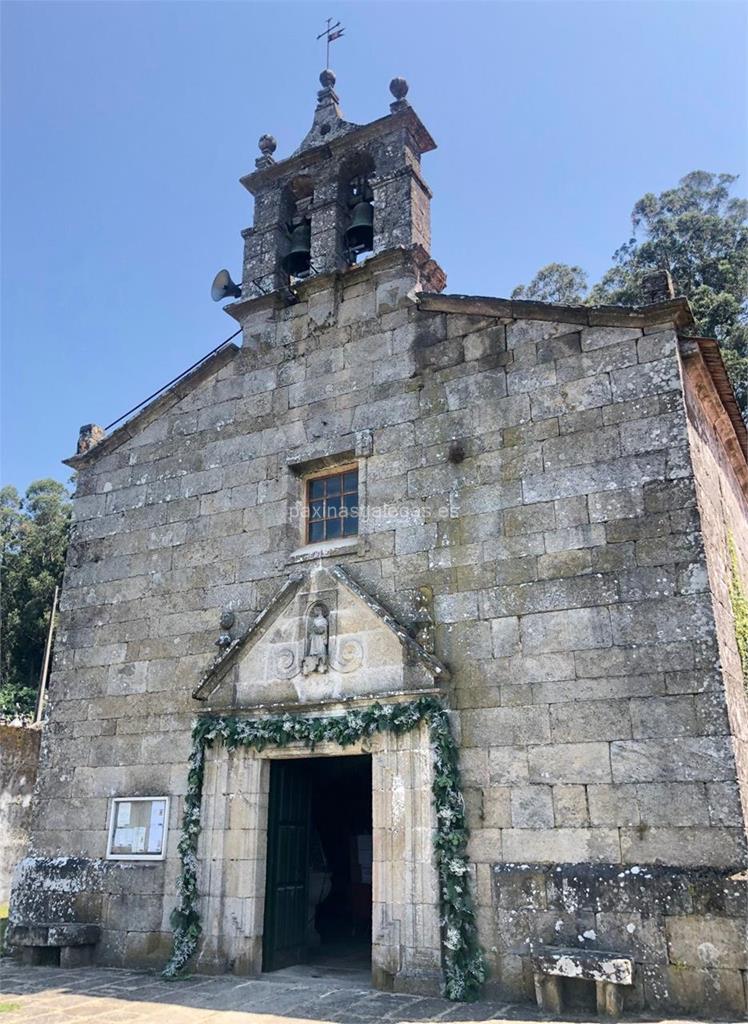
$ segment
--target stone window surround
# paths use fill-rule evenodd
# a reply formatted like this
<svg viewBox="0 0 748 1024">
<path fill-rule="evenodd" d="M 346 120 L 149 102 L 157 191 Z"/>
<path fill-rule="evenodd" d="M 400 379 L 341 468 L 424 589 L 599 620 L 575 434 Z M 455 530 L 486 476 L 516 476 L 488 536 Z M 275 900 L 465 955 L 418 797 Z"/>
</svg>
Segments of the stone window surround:
<svg viewBox="0 0 748 1024">
<path fill-rule="evenodd" d="M 358 508 L 358 477 L 359 465 L 357 460 L 354 459 L 348 462 L 344 462 L 320 471 L 305 474 L 302 480 L 305 512 L 309 512 L 311 505 L 320 500 L 311 498 L 310 486 L 313 482 L 336 478 L 340 478 L 340 490 L 339 495 L 342 501 L 345 486 L 342 478 L 347 474 L 355 470 L 356 474 L 356 508 Z M 308 544 L 315 543 L 321 543 L 327 540 L 352 540 L 358 537 L 358 522 L 356 522 L 356 529 L 354 533 L 350 533 L 336 538 L 326 538 L 316 541 L 307 541 Z M 304 532 L 308 538 L 309 527 L 312 520 L 310 516 L 304 524 Z M 354 493 L 350 489 L 347 494 Z"/>
<path fill-rule="evenodd" d="M 109 822 L 107 832 L 106 860 L 111 860 L 141 863 L 146 862 L 165 861 L 167 853 L 167 844 L 169 827 L 170 797 L 162 794 L 148 796 L 112 796 L 109 801 Z M 144 853 L 116 854 L 111 852 L 115 832 L 117 807 L 123 803 L 130 803 L 157 802 L 162 800 L 165 804 L 164 815 L 164 824 L 161 842 L 161 848 L 159 853 Z"/>
<path fill-rule="evenodd" d="M 292 502 L 298 502 L 300 508 L 306 505 L 306 482 L 310 477 L 340 468 L 358 466 L 358 508 L 366 510 L 367 474 L 366 459 L 374 453 L 372 430 L 362 430 L 338 439 L 324 439 L 287 453 L 286 466 L 290 473 L 288 492 L 289 507 Z M 299 545 L 291 551 L 286 560 L 286 566 L 331 557 L 336 558 L 345 554 L 357 554 L 363 556 L 366 552 L 366 518 L 360 515 L 357 536 L 307 543 L 306 538 L 305 522 L 300 516 L 300 524 L 296 536 Z"/>
<path fill-rule="evenodd" d="M 228 965 L 235 973 L 255 975 L 262 972 L 262 942 L 265 898 L 268 802 L 271 758 L 371 755 L 373 796 L 372 981 L 376 988 L 409 991 L 409 978 L 438 994 L 441 982 L 441 959 L 438 881 L 433 849 L 434 812 L 432 796 L 433 756 L 427 727 L 422 726 L 402 736 L 384 733 L 345 748 L 333 743 L 320 744 L 312 753 L 300 743 L 258 752 L 244 748 L 228 751 L 222 746 L 207 753 L 203 794 L 202 827 L 198 851 L 203 943 L 198 959 L 202 969 L 224 971 Z"/>
</svg>

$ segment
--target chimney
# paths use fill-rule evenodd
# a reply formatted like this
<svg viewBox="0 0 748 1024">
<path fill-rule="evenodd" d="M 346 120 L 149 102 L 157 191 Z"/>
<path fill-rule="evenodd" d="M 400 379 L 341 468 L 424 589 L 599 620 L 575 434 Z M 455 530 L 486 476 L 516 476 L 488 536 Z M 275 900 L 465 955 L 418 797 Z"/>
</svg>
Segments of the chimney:
<svg viewBox="0 0 748 1024">
<path fill-rule="evenodd" d="M 102 440 L 106 435 L 105 430 L 101 427 L 95 424 L 87 424 L 80 427 L 77 448 L 77 454 L 83 454 L 87 452 Z"/>
<path fill-rule="evenodd" d="M 641 281 L 641 292 L 645 304 L 651 304 L 665 302 L 675 297 L 675 292 L 671 274 L 666 270 L 662 269 L 645 274 Z"/>
</svg>

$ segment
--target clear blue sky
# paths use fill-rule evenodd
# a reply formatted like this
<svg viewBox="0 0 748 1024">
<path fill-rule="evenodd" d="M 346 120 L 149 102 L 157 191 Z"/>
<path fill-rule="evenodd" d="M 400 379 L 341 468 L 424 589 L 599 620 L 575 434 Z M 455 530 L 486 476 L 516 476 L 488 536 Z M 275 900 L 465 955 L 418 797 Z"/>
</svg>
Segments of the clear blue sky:
<svg viewBox="0 0 748 1024">
<path fill-rule="evenodd" d="M 69 476 L 59 460 L 73 452 L 81 423 L 108 423 L 216 345 L 235 325 L 208 296 L 213 274 L 224 265 L 240 276 L 242 228 L 252 223 L 251 199 L 236 180 L 253 167 L 260 133 L 276 135 L 279 158 L 292 152 L 311 123 L 324 47 L 314 39 L 331 13 L 347 28 L 331 59 L 345 116 L 361 124 L 388 112 L 390 77 L 403 74 L 411 84 L 409 99 L 440 145 L 423 163 L 433 193 L 433 254 L 448 273 L 448 291 L 504 296 L 548 261 L 579 263 L 594 279 L 604 271 L 615 248 L 628 237 L 630 208 L 641 194 L 669 187 L 692 168 L 744 174 L 746 167 L 746 5 L 735 2 L 377 2 L 336 3 L 128 2 L 62 3 L 7 2 L 2 5 L 2 481 L 22 488 L 39 476 Z"/>
</svg>

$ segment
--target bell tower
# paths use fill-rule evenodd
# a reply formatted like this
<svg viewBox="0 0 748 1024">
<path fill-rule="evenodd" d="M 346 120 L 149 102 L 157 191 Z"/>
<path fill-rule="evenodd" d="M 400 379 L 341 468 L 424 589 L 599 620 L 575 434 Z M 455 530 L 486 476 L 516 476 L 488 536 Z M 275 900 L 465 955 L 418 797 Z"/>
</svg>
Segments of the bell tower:
<svg viewBox="0 0 748 1024">
<path fill-rule="evenodd" d="M 427 261 L 430 253 L 430 191 L 421 173 L 421 155 L 436 148 L 432 138 L 407 100 L 408 82 L 398 77 L 389 84 L 393 98 L 388 114 L 363 126 L 346 121 L 341 112 L 334 73 L 327 68 L 321 74 L 312 126 L 296 151 L 284 160 L 275 160 L 276 140 L 268 134 L 261 137 L 254 171 L 241 178 L 241 183 L 255 198 L 254 225 L 242 232 L 245 241 L 241 297 L 236 307 L 268 293 L 281 292 L 311 277 L 340 273 L 368 258 L 393 249 L 414 249 Z"/>
</svg>

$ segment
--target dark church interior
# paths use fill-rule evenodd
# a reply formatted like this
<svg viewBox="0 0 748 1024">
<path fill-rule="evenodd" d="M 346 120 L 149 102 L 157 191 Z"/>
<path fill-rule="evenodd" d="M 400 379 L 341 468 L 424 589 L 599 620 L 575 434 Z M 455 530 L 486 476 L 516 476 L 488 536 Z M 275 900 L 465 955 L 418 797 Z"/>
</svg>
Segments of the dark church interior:
<svg viewBox="0 0 748 1024">
<path fill-rule="evenodd" d="M 359 964 L 370 963 L 372 908 L 372 808 L 371 757 L 365 755 L 310 759 L 307 763 L 312 776 L 309 869 L 309 956 L 311 962 L 344 961 Z"/>
</svg>

